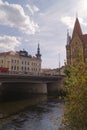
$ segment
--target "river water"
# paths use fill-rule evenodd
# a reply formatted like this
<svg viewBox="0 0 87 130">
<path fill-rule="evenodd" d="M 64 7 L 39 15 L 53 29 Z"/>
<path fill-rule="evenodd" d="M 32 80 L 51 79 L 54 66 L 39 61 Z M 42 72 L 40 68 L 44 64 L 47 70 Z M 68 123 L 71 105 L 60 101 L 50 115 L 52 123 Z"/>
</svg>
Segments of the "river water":
<svg viewBox="0 0 87 130">
<path fill-rule="evenodd" d="M 64 105 L 62 101 L 57 98 L 49 98 L 46 96 L 41 96 L 37 97 L 37 96 L 30 99 L 27 99 L 10 102 L 4 102 L 0 103 L 0 130 L 58 130 L 59 126 L 60 128 L 63 112 L 63 107 Z"/>
</svg>

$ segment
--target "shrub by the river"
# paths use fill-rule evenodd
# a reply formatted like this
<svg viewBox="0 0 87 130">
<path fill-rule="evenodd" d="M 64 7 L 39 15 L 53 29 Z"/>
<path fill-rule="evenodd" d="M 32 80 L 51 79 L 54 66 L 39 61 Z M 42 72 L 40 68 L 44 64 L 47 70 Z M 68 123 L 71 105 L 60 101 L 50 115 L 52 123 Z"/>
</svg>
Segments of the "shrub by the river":
<svg viewBox="0 0 87 130">
<path fill-rule="evenodd" d="M 86 64 L 82 62 L 78 62 L 76 63 L 72 66 L 70 66 L 66 67 L 65 73 L 66 73 L 65 86 L 66 96 L 65 101 L 65 105 L 64 122 L 65 127 L 66 125 L 67 130 L 87 130 L 87 64 Z"/>
</svg>

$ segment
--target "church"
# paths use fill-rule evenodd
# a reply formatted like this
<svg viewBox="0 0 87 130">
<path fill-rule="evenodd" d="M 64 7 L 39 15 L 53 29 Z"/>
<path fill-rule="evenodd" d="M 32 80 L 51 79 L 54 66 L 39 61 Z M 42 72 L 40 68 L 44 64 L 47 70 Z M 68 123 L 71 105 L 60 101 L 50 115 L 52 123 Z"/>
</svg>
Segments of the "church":
<svg viewBox="0 0 87 130">
<path fill-rule="evenodd" d="M 76 18 L 73 30 L 72 36 L 69 35 L 69 32 L 67 32 L 67 40 L 66 51 L 67 65 L 73 65 L 75 61 L 76 62 L 78 59 L 78 55 L 80 55 L 80 60 L 86 63 L 87 63 L 87 34 L 83 34 L 79 21 L 78 17 L 76 17 Z"/>
</svg>

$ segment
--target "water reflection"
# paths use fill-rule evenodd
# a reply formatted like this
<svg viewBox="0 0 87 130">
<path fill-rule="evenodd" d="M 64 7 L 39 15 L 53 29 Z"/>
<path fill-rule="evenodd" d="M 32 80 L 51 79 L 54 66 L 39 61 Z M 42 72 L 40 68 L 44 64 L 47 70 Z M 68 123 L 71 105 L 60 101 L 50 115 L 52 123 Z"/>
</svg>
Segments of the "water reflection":
<svg viewBox="0 0 87 130">
<path fill-rule="evenodd" d="M 0 126 L 0 130 L 58 130 L 58 128 L 61 122 L 61 118 L 63 113 L 63 103 L 58 101 L 58 99 L 56 100 L 51 101 L 49 100 L 44 100 L 46 101 L 38 104 L 39 105 L 28 106 L 28 105 L 22 109 L 23 110 L 14 115 L 9 118 L 6 118 L 3 122 L 2 120 L 2 124 Z M 40 98 L 39 99 L 40 101 Z M 35 102 L 35 99 L 34 100 Z"/>
<path fill-rule="evenodd" d="M 27 99 L 15 101 L 11 101 L 7 102 L 8 101 L 4 102 L 1 102 L 0 105 L 0 118 L 2 118 L 9 117 L 9 116 L 14 114 L 27 107 L 27 106 L 31 106 L 39 103 L 45 101 L 47 101 L 47 96 L 45 95 L 36 95 L 38 96 L 33 96 Z"/>
</svg>

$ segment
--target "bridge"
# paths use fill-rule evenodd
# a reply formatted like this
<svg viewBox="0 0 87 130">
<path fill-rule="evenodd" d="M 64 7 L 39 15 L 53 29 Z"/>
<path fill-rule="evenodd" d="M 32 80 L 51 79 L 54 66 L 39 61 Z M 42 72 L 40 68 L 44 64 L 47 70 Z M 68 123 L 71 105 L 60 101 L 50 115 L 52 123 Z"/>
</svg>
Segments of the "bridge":
<svg viewBox="0 0 87 130">
<path fill-rule="evenodd" d="M 56 75 L 58 76 L 52 75 L 54 76 L 50 75 L 49 76 L 45 75 L 28 75 L 24 74 L 20 75 L 16 74 L 0 74 L 0 81 L 1 83 L 10 82 L 27 82 L 38 83 L 42 82 L 46 83 L 53 82 L 61 80 L 64 76 L 62 75 Z"/>
<path fill-rule="evenodd" d="M 0 94 L 7 93 L 14 93 L 14 92 L 18 93 L 22 92 L 20 93 L 27 93 L 40 94 L 44 94 L 56 92 L 60 89 L 63 82 L 64 76 L 65 75 L 50 76 L 52 75 L 46 76 L 48 75 L 30 75 L 24 74 L 18 75 L 20 74 L 16 75 L 18 74 L 0 74 Z"/>
</svg>

